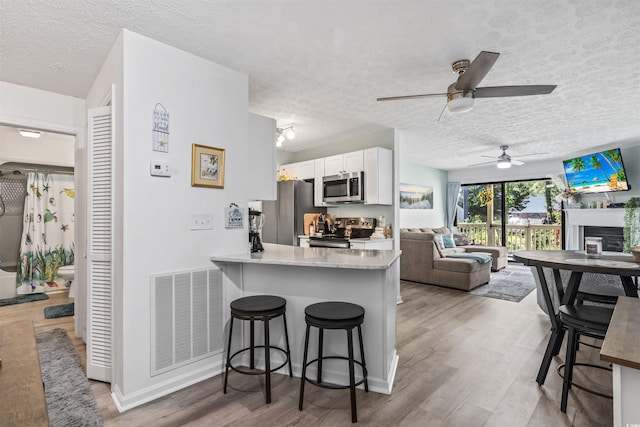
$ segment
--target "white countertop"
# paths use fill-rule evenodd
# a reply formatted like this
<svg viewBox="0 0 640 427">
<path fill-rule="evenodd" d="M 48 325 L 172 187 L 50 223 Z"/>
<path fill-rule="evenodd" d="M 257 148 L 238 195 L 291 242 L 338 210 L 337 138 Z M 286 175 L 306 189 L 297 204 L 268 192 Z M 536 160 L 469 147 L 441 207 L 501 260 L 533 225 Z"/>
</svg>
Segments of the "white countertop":
<svg viewBox="0 0 640 427">
<path fill-rule="evenodd" d="M 402 251 L 378 250 L 366 250 L 325 248 L 321 247 L 313 248 L 263 243 L 264 252 L 236 254 L 211 255 L 210 260 L 215 263 L 240 263 L 263 264 L 311 267 L 380 270 L 389 268 L 400 255 Z"/>
<path fill-rule="evenodd" d="M 366 238 L 353 238 L 349 239 L 350 241 L 357 242 L 368 242 L 373 241 L 373 242 L 389 240 L 393 240 L 393 238 L 376 239 L 368 237 Z M 299 235 L 298 237 L 301 239 L 308 239 L 311 237 L 307 235 Z"/>
</svg>

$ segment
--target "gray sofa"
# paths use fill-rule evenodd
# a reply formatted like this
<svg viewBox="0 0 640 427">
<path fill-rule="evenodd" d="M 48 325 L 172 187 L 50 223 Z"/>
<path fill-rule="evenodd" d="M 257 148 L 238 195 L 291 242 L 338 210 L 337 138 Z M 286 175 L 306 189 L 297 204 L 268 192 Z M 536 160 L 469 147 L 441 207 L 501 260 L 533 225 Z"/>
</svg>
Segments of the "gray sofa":
<svg viewBox="0 0 640 427">
<path fill-rule="evenodd" d="M 438 249 L 434 240 L 435 234 L 452 234 L 446 227 L 432 229 L 428 228 L 400 229 L 400 247 L 402 254 L 400 261 L 400 279 L 448 287 L 468 291 L 489 281 L 491 269 L 497 270 L 503 268 L 507 265 L 507 250 L 503 247 L 494 247 L 470 245 L 458 246 L 454 248 Z M 492 255 L 492 262 L 483 264 L 471 259 L 446 257 L 447 255 L 464 252 L 480 252 Z"/>
</svg>

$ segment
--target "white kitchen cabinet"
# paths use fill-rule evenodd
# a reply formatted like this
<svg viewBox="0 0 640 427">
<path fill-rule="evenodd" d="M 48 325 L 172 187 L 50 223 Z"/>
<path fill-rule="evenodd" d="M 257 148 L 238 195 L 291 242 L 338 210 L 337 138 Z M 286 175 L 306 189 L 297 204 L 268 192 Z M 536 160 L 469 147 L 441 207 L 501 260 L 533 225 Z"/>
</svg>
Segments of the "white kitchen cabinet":
<svg viewBox="0 0 640 427">
<path fill-rule="evenodd" d="M 364 150 L 365 194 L 365 204 L 392 205 L 393 201 L 393 161 L 392 150 L 377 147 Z"/>
<path fill-rule="evenodd" d="M 299 180 L 315 179 L 314 160 L 309 160 L 305 161 L 281 165 L 280 169 L 281 173 L 283 169 L 287 171 L 287 175 L 292 179 Z"/>
<path fill-rule="evenodd" d="M 328 205 L 323 201 L 323 181 L 322 179 L 325 174 L 325 167 L 324 169 L 325 160 L 324 158 L 315 159 L 314 171 L 315 175 L 314 182 L 314 206 L 320 207 Z"/>
<path fill-rule="evenodd" d="M 350 249 L 362 249 L 385 250 L 393 250 L 393 239 L 382 239 L 360 240 L 355 239 L 350 241 Z"/>
<path fill-rule="evenodd" d="M 299 239 L 299 246 L 302 247 L 310 247 L 309 238 L 308 236 L 300 236 Z"/>
<path fill-rule="evenodd" d="M 363 150 L 326 157 L 324 159 L 324 175 L 326 176 L 349 172 L 355 172 L 362 171 L 364 167 L 364 163 Z"/>
<path fill-rule="evenodd" d="M 248 114 L 248 170 L 252 178 L 252 185 L 249 185 L 248 200 L 276 200 L 277 196 L 277 181 L 276 172 L 277 164 L 275 139 L 276 129 L 276 121 L 271 118 L 251 113 Z"/>
</svg>

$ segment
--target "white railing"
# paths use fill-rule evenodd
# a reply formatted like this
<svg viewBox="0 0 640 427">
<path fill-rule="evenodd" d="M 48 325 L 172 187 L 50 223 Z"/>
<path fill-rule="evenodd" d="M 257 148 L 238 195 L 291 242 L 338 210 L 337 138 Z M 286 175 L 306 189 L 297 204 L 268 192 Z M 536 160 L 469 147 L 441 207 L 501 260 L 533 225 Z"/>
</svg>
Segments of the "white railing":
<svg viewBox="0 0 640 427">
<path fill-rule="evenodd" d="M 549 225 L 545 224 L 535 225 L 531 224 L 527 225 L 515 225 L 507 224 L 506 229 L 507 240 L 506 245 L 509 253 L 522 250 L 551 250 L 562 249 L 562 227 L 558 224 Z M 494 246 L 499 244 L 501 240 L 501 224 L 473 223 L 458 223 L 457 228 L 459 233 L 465 233 L 471 241 L 478 245 L 485 245 Z"/>
</svg>

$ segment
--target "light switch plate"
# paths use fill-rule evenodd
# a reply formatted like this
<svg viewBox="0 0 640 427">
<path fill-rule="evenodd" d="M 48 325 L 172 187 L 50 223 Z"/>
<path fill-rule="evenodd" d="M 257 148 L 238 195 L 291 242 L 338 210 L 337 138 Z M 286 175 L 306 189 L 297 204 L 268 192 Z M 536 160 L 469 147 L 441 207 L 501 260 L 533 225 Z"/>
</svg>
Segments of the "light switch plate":
<svg viewBox="0 0 640 427">
<path fill-rule="evenodd" d="M 191 214 L 191 230 L 213 230 L 213 214 Z"/>
<path fill-rule="evenodd" d="M 154 161 L 150 161 L 150 173 L 152 176 L 167 177 L 171 177 L 170 165 L 166 162 Z"/>
</svg>

